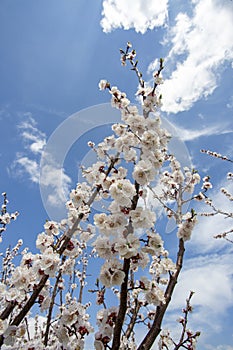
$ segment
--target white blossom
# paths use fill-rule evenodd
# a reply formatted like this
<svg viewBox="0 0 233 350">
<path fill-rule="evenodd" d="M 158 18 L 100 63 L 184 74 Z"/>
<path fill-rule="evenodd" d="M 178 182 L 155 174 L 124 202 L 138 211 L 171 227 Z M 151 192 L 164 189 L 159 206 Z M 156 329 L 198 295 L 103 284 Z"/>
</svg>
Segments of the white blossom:
<svg viewBox="0 0 233 350">
<path fill-rule="evenodd" d="M 145 297 L 146 301 L 150 304 L 156 305 L 156 306 L 161 304 L 164 303 L 165 303 L 164 293 L 155 282 L 151 282 L 151 284 L 149 290 L 145 293 Z"/>
<path fill-rule="evenodd" d="M 132 222 L 132 224 L 135 229 L 142 228 L 150 228 L 154 226 L 155 220 L 156 218 L 155 213 L 149 210 L 142 207 L 137 207 L 136 209 L 131 211 L 130 214 Z"/>
<path fill-rule="evenodd" d="M 124 214 L 122 213 L 116 213 L 111 215 L 107 215 L 104 213 L 100 214 L 96 214 L 94 217 L 94 221 L 97 227 L 99 228 L 100 232 L 108 236 L 111 235 L 122 234 L 125 229 L 126 224 L 127 226 L 127 220 Z"/>
<path fill-rule="evenodd" d="M 129 234 L 126 238 L 122 237 L 118 238 L 118 239 L 116 243 L 115 248 L 119 253 L 120 256 L 127 259 L 137 255 L 137 252 L 140 245 L 139 239 L 133 234 Z"/>
<path fill-rule="evenodd" d="M 163 243 L 162 239 L 160 235 L 156 233 L 151 233 L 153 232 L 149 233 L 148 234 L 148 242 L 146 246 L 142 248 L 143 252 L 144 252 L 148 253 L 152 255 L 156 254 L 158 255 L 162 252 L 163 248 Z"/>
<path fill-rule="evenodd" d="M 53 221 L 47 221 L 44 225 L 45 232 L 49 235 L 56 235 L 54 236 L 58 235 L 59 231 L 59 227 L 58 223 L 57 223 Z"/>
<path fill-rule="evenodd" d="M 59 254 L 55 253 L 54 252 L 52 248 L 53 247 L 50 247 L 46 249 L 43 254 L 40 261 L 40 266 L 44 273 L 49 275 L 50 277 L 54 277 L 57 271 L 58 267 L 60 263 L 60 259 Z"/>
<path fill-rule="evenodd" d="M 192 217 L 188 218 L 179 225 L 179 230 L 178 228 L 177 236 L 178 238 L 182 238 L 185 241 L 190 240 L 192 231 L 194 227 L 197 222 L 197 219 L 195 215 L 194 217 Z M 191 217 L 191 214 L 190 215 Z"/>
<path fill-rule="evenodd" d="M 0 335 L 3 335 L 5 332 L 8 326 L 8 324 L 7 320 L 4 320 L 0 319 Z"/>
<path fill-rule="evenodd" d="M 107 261 L 103 264 L 103 265 L 101 269 L 100 276 L 100 280 L 104 286 L 108 288 L 113 286 L 116 285 L 121 285 L 122 281 L 123 282 L 125 275 L 125 274 L 122 270 L 122 265 L 118 260 L 114 259 L 115 260 Z"/>
<path fill-rule="evenodd" d="M 140 160 L 135 167 L 132 176 L 133 174 L 133 177 L 136 181 L 139 184 L 143 186 L 147 184 L 149 184 L 149 182 L 154 180 L 156 173 L 156 171 L 154 167 L 151 162 L 144 160 Z"/>
<path fill-rule="evenodd" d="M 114 199 L 118 202 L 123 206 L 129 207 L 131 206 L 131 202 L 133 198 L 133 197 L 136 193 L 136 191 L 134 185 L 132 185 L 130 181 L 126 179 L 121 179 L 123 180 L 118 180 L 116 181 L 110 186 L 109 191 L 113 199 Z"/>
<path fill-rule="evenodd" d="M 44 233 L 41 233 L 37 236 L 36 245 L 37 248 L 40 249 L 41 252 L 44 252 L 47 248 L 53 244 L 54 240 L 53 236 L 51 235 L 49 235 L 43 232 Z"/>
<path fill-rule="evenodd" d="M 100 79 L 99 85 L 99 89 L 102 90 L 106 89 L 109 85 L 110 84 L 106 81 L 108 80 L 103 79 L 101 81 Z"/>
<path fill-rule="evenodd" d="M 93 244 L 99 256 L 106 259 L 109 259 L 114 253 L 112 245 L 111 245 L 109 240 L 107 237 L 103 237 L 99 236 L 95 241 Z"/>
</svg>

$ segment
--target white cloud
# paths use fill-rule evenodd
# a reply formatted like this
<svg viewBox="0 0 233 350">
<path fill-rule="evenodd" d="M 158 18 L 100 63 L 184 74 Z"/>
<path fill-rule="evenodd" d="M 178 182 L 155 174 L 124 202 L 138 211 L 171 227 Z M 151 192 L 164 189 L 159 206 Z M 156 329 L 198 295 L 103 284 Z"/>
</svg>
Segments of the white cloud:
<svg viewBox="0 0 233 350">
<path fill-rule="evenodd" d="M 15 160 L 14 164 L 13 165 L 13 170 L 16 171 L 17 175 L 23 176 L 26 172 L 29 176 L 31 181 L 35 183 L 38 183 L 39 179 L 39 168 L 38 163 L 34 160 L 27 158 L 29 157 L 23 156 Z"/>
<path fill-rule="evenodd" d="M 176 113 L 182 111 L 190 109 L 195 102 L 201 98 L 205 98 L 213 92 L 217 86 L 220 75 L 218 68 L 222 66 L 227 60 L 231 60 L 233 56 L 232 34 L 233 30 L 233 18 L 232 3 L 207 0 L 193 0 L 194 8 L 193 16 L 189 16 L 185 13 L 179 13 L 176 18 L 176 24 L 170 30 L 167 39 L 163 44 L 172 45 L 166 61 L 167 66 L 171 65 L 175 67 L 169 79 L 167 79 L 161 87 L 161 91 L 164 97 L 163 104 L 163 111 Z"/>
<path fill-rule="evenodd" d="M 145 33 L 148 29 L 152 29 L 156 27 L 163 26 L 166 22 L 167 17 L 168 13 L 168 0 L 153 1 L 149 0 L 134 0 L 133 2 L 128 0 L 103 0 L 103 9 L 102 13 L 103 17 L 101 21 L 101 25 L 104 32 L 110 32 L 117 28 L 122 28 L 126 30 L 134 28 L 136 32 Z"/>
<path fill-rule="evenodd" d="M 41 138 L 41 135 L 34 135 L 28 132 L 29 131 L 24 131 L 21 135 L 24 140 L 26 141 L 30 141 L 32 142 L 29 146 L 30 150 L 34 153 L 41 153 L 46 143 L 46 142 L 45 138 Z"/>
<path fill-rule="evenodd" d="M 36 122 L 32 117 L 30 113 L 28 113 L 27 115 L 26 113 L 27 120 L 24 121 L 18 125 L 18 128 L 20 132 L 20 135 L 24 142 L 25 146 L 26 149 L 30 149 L 31 152 L 35 154 L 40 153 L 41 153 L 46 143 L 46 135 L 37 128 L 37 126 Z"/>
<path fill-rule="evenodd" d="M 10 171 L 13 176 L 18 176 L 22 177 L 28 175 L 30 180 L 34 183 L 39 183 L 39 167 L 40 157 L 44 147 L 46 143 L 46 135 L 38 129 L 36 121 L 32 117 L 31 113 L 25 113 L 24 116 L 26 119 L 20 123 L 17 127 L 19 132 L 20 139 L 22 140 L 23 144 L 24 151 L 16 153 L 16 158 L 11 167 Z"/>
<path fill-rule="evenodd" d="M 229 102 L 227 104 L 227 108 L 232 109 L 233 107 L 233 95 L 229 98 Z"/>
<path fill-rule="evenodd" d="M 170 310 L 178 309 L 182 308 L 189 292 L 192 289 L 195 293 L 192 303 L 201 308 L 197 312 L 203 314 L 203 319 L 205 322 L 209 322 L 208 317 L 210 314 L 216 318 L 224 315 L 230 306 L 233 306 L 233 287 L 232 270 L 231 253 L 226 253 L 221 255 L 217 254 L 211 254 L 195 257 L 196 258 L 186 260 L 184 270 L 182 271 L 180 279 L 175 291 L 173 301 Z"/>
<path fill-rule="evenodd" d="M 67 199 L 70 187 L 71 182 L 71 178 L 66 174 L 64 169 L 56 166 L 56 162 L 49 157 L 49 163 L 47 156 L 45 165 L 41 167 L 40 182 L 40 186 L 42 186 L 44 195 L 47 194 L 47 205 L 54 207 L 63 206 Z"/>
<path fill-rule="evenodd" d="M 217 346 L 208 345 L 207 344 L 206 349 L 211 350 L 233 350 L 233 347 L 229 345 L 220 345 L 216 347 Z"/>
<path fill-rule="evenodd" d="M 195 227 L 192 235 L 192 239 L 190 242 L 192 249 L 196 250 L 200 253 L 207 253 L 213 251 L 219 251 L 226 246 L 233 247 L 231 244 L 222 239 L 214 239 L 213 237 L 216 235 L 232 229 L 233 225 L 232 217 L 227 218 L 223 215 L 219 214 L 214 216 L 209 217 L 203 216 L 198 216 L 198 223 Z M 223 187 L 230 193 L 233 193 L 233 185 L 232 181 L 227 181 L 229 182 L 223 180 L 212 194 L 212 196 L 210 192 L 209 196 L 212 200 L 212 202 L 216 209 L 222 210 L 223 212 L 232 213 L 233 211 L 233 204 L 231 200 L 230 202 L 222 192 L 221 194 L 220 188 Z M 199 214 L 200 213 L 208 212 L 212 212 L 211 208 L 203 203 L 202 203 L 197 210 Z"/>
<path fill-rule="evenodd" d="M 209 127 L 197 129 L 195 130 L 187 129 L 173 125 L 176 131 L 178 137 L 183 141 L 191 141 L 199 138 L 203 136 L 220 135 L 227 133 L 232 133 L 233 129 L 225 129 L 229 126 L 221 124 L 217 124 Z"/>
<path fill-rule="evenodd" d="M 30 112 L 23 115 L 27 118 L 18 125 L 19 135 L 23 143 L 23 151 L 17 153 L 16 158 L 9 170 L 12 176 L 16 176 L 22 178 L 29 178 L 32 182 L 40 185 L 41 195 L 42 200 L 46 209 L 50 209 L 48 215 L 52 214 L 52 219 L 63 218 L 66 213 L 65 204 L 67 200 L 72 180 L 66 173 L 60 162 L 57 161 L 50 156 L 52 155 L 46 155 L 45 149 L 46 143 L 46 136 L 38 127 Z M 55 146 L 57 150 L 57 143 Z M 59 153 L 59 146 L 58 148 L 58 155 Z"/>
</svg>

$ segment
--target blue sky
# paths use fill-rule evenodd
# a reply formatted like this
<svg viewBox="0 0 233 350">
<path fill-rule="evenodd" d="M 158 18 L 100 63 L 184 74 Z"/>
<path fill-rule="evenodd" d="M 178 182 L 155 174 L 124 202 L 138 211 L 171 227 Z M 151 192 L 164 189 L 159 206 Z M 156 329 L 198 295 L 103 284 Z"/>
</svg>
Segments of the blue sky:
<svg viewBox="0 0 233 350">
<path fill-rule="evenodd" d="M 119 47 L 125 47 L 126 41 L 131 41 L 138 52 L 139 66 L 148 82 L 158 58 L 165 57 L 164 83 L 162 87 L 163 101 L 162 113 L 176 129 L 177 134 L 186 145 L 192 162 L 202 175 L 211 174 L 215 187 L 211 193 L 217 204 L 232 210 L 218 191 L 224 182 L 226 172 L 232 170 L 228 164 L 199 153 L 201 148 L 214 150 L 233 158 L 232 136 L 233 128 L 232 116 L 233 100 L 232 77 L 232 62 L 233 2 L 229 0 L 208 0 L 178 1 L 134 0 L 133 4 L 128 0 L 48 0 L 0 0 L 0 118 L 1 128 L 0 151 L 0 182 L 1 192 L 6 191 L 10 201 L 8 210 L 21 212 L 18 220 L 10 226 L 2 246 L 13 244 L 22 236 L 25 243 L 33 249 L 33 243 L 49 214 L 40 192 L 42 186 L 52 186 L 54 196 L 50 198 L 54 208 L 60 205 L 63 197 L 77 182 L 78 166 L 81 160 L 91 161 L 85 153 L 85 141 L 90 138 L 97 140 L 109 129 L 101 124 L 113 122 L 117 114 L 100 116 L 93 106 L 109 102 L 108 95 L 99 91 L 98 83 L 103 77 L 127 93 L 132 102 L 136 102 L 134 94 L 137 86 L 136 77 L 127 68 L 120 66 Z M 186 266 L 173 303 L 170 310 L 175 320 L 190 289 L 196 291 L 193 302 L 196 307 L 192 320 L 192 326 L 202 331 L 198 349 L 209 350 L 233 350 L 233 334 L 232 323 L 233 301 L 232 246 L 213 239 L 213 235 L 224 230 L 230 223 L 216 217 L 210 220 L 200 218 L 192 241 L 187 246 Z M 41 153 L 54 141 L 54 137 L 59 137 L 60 142 L 55 141 L 59 157 L 64 151 L 64 162 L 62 170 L 57 163 L 50 164 L 49 171 L 39 183 Z M 66 127 L 73 113 L 76 124 L 72 140 Z M 64 145 L 68 139 L 67 147 L 60 152 L 59 145 Z M 62 192 L 59 179 L 63 179 Z M 83 110 L 88 108 L 87 114 Z"/>
</svg>

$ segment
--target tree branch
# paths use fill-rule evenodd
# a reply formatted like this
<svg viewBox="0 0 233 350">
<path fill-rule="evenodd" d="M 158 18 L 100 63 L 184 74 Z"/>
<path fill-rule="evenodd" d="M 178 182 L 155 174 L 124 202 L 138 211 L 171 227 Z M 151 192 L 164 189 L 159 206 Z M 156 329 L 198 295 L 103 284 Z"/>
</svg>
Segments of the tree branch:
<svg viewBox="0 0 233 350">
<path fill-rule="evenodd" d="M 112 350 L 118 350 L 120 346 L 120 338 L 121 334 L 122 326 L 123 325 L 127 307 L 128 284 L 128 279 L 130 264 L 130 259 L 124 259 L 123 272 L 125 273 L 125 277 L 123 282 L 121 286 L 120 297 L 120 303 L 119 310 L 114 330 L 114 336 L 112 346 Z"/>
<path fill-rule="evenodd" d="M 154 321 L 150 329 L 145 337 L 139 346 L 137 350 L 149 350 L 153 344 L 155 340 L 159 334 L 161 330 L 161 326 L 163 319 L 165 313 L 171 300 L 172 295 L 179 276 L 180 272 L 182 268 L 184 253 L 185 252 L 184 243 L 183 239 L 179 239 L 179 248 L 177 256 L 176 267 L 176 271 L 172 276 L 171 274 L 170 279 L 167 287 L 165 293 L 165 300 L 166 300 L 165 304 L 163 304 L 157 307 Z"/>
</svg>

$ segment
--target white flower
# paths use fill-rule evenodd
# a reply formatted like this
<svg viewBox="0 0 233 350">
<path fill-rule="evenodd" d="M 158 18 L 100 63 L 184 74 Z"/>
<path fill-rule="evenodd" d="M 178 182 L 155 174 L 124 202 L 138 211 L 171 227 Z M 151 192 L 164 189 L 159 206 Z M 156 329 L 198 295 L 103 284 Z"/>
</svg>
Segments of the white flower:
<svg viewBox="0 0 233 350">
<path fill-rule="evenodd" d="M 107 215 L 104 213 L 100 213 L 102 214 L 95 214 L 94 219 L 94 224 L 101 230 L 103 228 L 104 228 L 106 220 L 107 220 Z"/>
<path fill-rule="evenodd" d="M 79 313 L 78 310 L 77 303 L 73 301 L 72 301 L 68 308 L 63 311 L 61 319 L 61 323 L 67 326 L 69 326 L 77 322 Z"/>
<path fill-rule="evenodd" d="M 159 346 L 159 350 L 165 349 L 164 348 L 165 345 L 167 348 L 167 349 L 174 345 L 174 344 L 170 336 L 170 334 L 169 330 L 162 330 L 161 334 L 160 335 Z"/>
<path fill-rule="evenodd" d="M 202 188 L 203 189 L 207 190 L 212 188 L 212 184 L 208 181 L 207 181 L 203 183 Z"/>
<path fill-rule="evenodd" d="M 197 220 L 196 216 L 189 218 L 180 224 L 179 227 L 177 234 L 177 236 L 180 240 L 181 237 L 184 241 L 190 240 L 192 231 L 194 227 L 197 222 Z M 192 214 L 190 213 L 189 213 L 190 215 Z"/>
<path fill-rule="evenodd" d="M 21 298 L 22 300 L 22 296 L 20 290 L 16 288 L 10 288 L 7 292 L 6 297 L 6 299 L 9 303 L 9 301 L 13 301 L 17 300 L 18 303 Z"/>
<path fill-rule="evenodd" d="M 154 212 L 151 211 L 147 209 L 141 207 L 137 207 L 136 209 L 131 211 L 130 213 L 133 226 L 135 229 L 140 228 L 152 228 L 154 225 L 156 217 Z"/>
<path fill-rule="evenodd" d="M 173 177 L 173 179 L 176 183 L 181 184 L 182 184 L 184 180 L 184 176 L 181 170 L 175 170 L 172 175 Z"/>
<path fill-rule="evenodd" d="M 144 147 L 148 149 L 158 149 L 159 147 L 159 141 L 158 137 L 156 133 L 150 130 L 149 131 L 145 131 L 142 136 L 141 140 L 143 147 Z"/>
<path fill-rule="evenodd" d="M 77 190 L 78 189 L 73 189 L 70 193 L 70 199 L 72 202 L 74 206 L 75 207 L 77 208 L 78 207 L 84 202 L 85 198 L 85 197 L 82 192 Z"/>
<path fill-rule="evenodd" d="M 130 181 L 126 179 L 121 179 L 123 180 L 118 180 L 116 181 L 110 186 L 109 191 L 113 199 L 114 199 L 118 202 L 123 206 L 130 207 L 131 205 L 131 201 L 136 192 L 134 185 L 132 185 Z"/>
<path fill-rule="evenodd" d="M 6 291 L 6 285 L 4 283 L 0 282 L 0 296 L 3 297 L 5 295 Z"/>
<path fill-rule="evenodd" d="M 131 262 L 131 266 L 133 270 L 133 271 L 137 271 L 140 266 L 143 270 L 147 266 L 150 261 L 148 254 L 143 252 L 144 251 L 139 251 L 139 252 L 136 256 L 132 257 Z"/>
<path fill-rule="evenodd" d="M 30 283 L 33 279 L 33 276 L 31 272 L 31 268 L 29 271 L 27 268 L 22 268 L 21 266 L 17 266 L 12 275 L 11 281 L 15 288 L 16 287 L 18 289 L 22 289 L 27 290 L 28 287 Z"/>
<path fill-rule="evenodd" d="M 140 115 L 129 115 L 126 120 L 128 125 L 129 125 L 131 130 L 136 134 L 139 136 L 140 136 L 145 132 L 146 128 L 146 121 L 144 117 Z"/>
<path fill-rule="evenodd" d="M 74 258 L 78 257 L 81 253 L 82 255 L 82 248 L 79 241 L 75 238 L 72 238 L 69 242 L 63 254 L 66 256 L 68 256 Z"/>
<path fill-rule="evenodd" d="M 8 327 L 4 333 L 4 345 L 11 346 L 13 346 L 15 339 L 15 338 L 17 331 L 17 326 L 13 325 L 12 325 L 8 326 Z"/>
<path fill-rule="evenodd" d="M 127 224 L 127 219 L 126 219 L 124 214 L 120 213 L 116 213 L 108 216 L 106 214 L 102 213 L 103 214 L 96 214 L 94 217 L 94 221 L 97 226 L 102 233 L 108 235 L 113 235 L 122 233 L 125 229 L 125 227 Z"/>
<path fill-rule="evenodd" d="M 70 339 L 68 335 L 68 329 L 63 326 L 59 326 L 58 324 L 55 324 L 53 330 L 54 328 L 55 333 L 58 338 L 58 339 L 62 344 L 67 345 L 67 343 L 68 343 Z"/>
<path fill-rule="evenodd" d="M 105 348 L 105 346 L 104 346 L 102 341 L 98 340 L 95 340 L 94 343 L 95 350 L 104 350 Z"/>
<path fill-rule="evenodd" d="M 114 260 L 105 262 L 101 269 L 100 276 L 100 280 L 103 285 L 108 288 L 113 286 L 116 285 L 121 285 L 124 279 L 125 275 L 125 274 L 122 270 L 122 265 L 118 260 L 114 259 Z"/>
<path fill-rule="evenodd" d="M 118 313 L 118 307 L 114 306 L 113 306 L 107 309 L 102 309 L 98 311 L 97 316 L 97 323 L 99 327 L 101 332 L 97 332 L 95 336 L 96 339 L 99 339 L 99 336 L 108 336 L 110 339 L 113 331 L 114 321 L 115 320 Z"/>
<path fill-rule="evenodd" d="M 193 178 L 195 184 L 199 183 L 201 179 L 199 174 L 196 172 L 192 175 L 192 179 Z"/>
<path fill-rule="evenodd" d="M 144 160 L 140 160 L 134 169 L 133 174 L 132 174 L 137 183 L 143 186 L 154 180 L 156 173 L 155 167 L 153 166 L 151 162 Z"/>
<path fill-rule="evenodd" d="M 107 237 L 103 237 L 99 236 L 93 244 L 99 256 L 105 259 L 107 259 L 111 257 L 113 253 L 112 248 L 112 247 L 108 238 Z"/>
<path fill-rule="evenodd" d="M 130 349 L 131 350 L 135 350 L 137 349 L 137 345 L 136 345 L 134 340 L 130 339 L 126 339 L 128 338 L 125 336 L 123 336 L 121 342 L 119 350 L 126 350 Z"/>
<path fill-rule="evenodd" d="M 150 94 L 148 95 L 147 95 L 145 100 L 143 102 L 143 110 L 148 113 L 149 112 L 154 111 L 154 107 L 157 103 L 159 107 L 159 105 L 160 99 L 157 99 L 157 98 L 156 94 Z"/>
<path fill-rule="evenodd" d="M 40 308 L 41 312 L 42 312 L 46 311 L 49 307 L 51 302 L 51 299 L 49 295 L 48 295 L 45 297 L 44 298 L 41 304 L 40 303 Z"/>
<path fill-rule="evenodd" d="M 8 324 L 7 320 L 4 320 L 0 319 L 0 335 L 3 335 L 5 332 L 8 326 Z"/>
<path fill-rule="evenodd" d="M 164 82 L 162 77 L 160 77 L 162 76 L 157 73 L 159 72 L 155 72 L 153 75 L 155 84 L 160 85 L 164 83 L 162 82 Z"/>
<path fill-rule="evenodd" d="M 99 85 L 98 85 L 100 90 L 103 90 L 110 86 L 108 82 L 106 81 L 108 80 L 103 79 L 101 81 L 100 79 Z"/>
<path fill-rule="evenodd" d="M 54 239 L 52 235 L 49 235 L 45 233 L 40 233 L 37 237 L 36 243 L 36 247 L 42 252 L 44 251 L 50 246 L 54 243 Z"/>
<path fill-rule="evenodd" d="M 93 165 L 93 166 L 86 168 L 88 169 L 83 170 L 83 176 L 84 176 L 90 185 L 95 184 L 95 185 L 102 184 L 105 179 L 106 176 L 104 171 L 105 165 L 105 163 L 101 162 L 98 162 Z"/>
<path fill-rule="evenodd" d="M 9 213 L 6 213 L 0 216 L 0 222 L 3 224 L 9 224 L 11 219 L 11 217 Z"/>
<path fill-rule="evenodd" d="M 123 109 L 127 107 L 130 103 L 130 101 L 126 98 L 126 94 L 121 92 L 115 86 L 113 87 L 112 87 L 110 92 L 112 95 L 111 103 L 112 107 L 115 107 L 119 109 Z"/>
<path fill-rule="evenodd" d="M 199 192 L 199 194 L 194 196 L 194 199 L 198 201 L 201 201 L 205 199 L 205 197 L 203 193 L 201 192 Z"/>
<path fill-rule="evenodd" d="M 140 245 L 139 239 L 132 234 L 130 234 L 125 238 L 123 237 L 119 238 L 115 246 L 116 250 L 118 251 L 120 256 L 127 259 L 137 255 L 137 251 Z"/>
<path fill-rule="evenodd" d="M 44 225 L 45 232 L 49 235 L 58 235 L 59 233 L 59 227 L 58 223 L 57 223 L 53 221 L 47 221 Z"/>
<path fill-rule="evenodd" d="M 112 130 L 119 136 L 121 136 L 125 134 L 127 127 L 127 125 L 125 124 L 118 123 L 113 125 L 112 126 Z"/>
<path fill-rule="evenodd" d="M 160 262 L 160 267 L 162 267 L 162 269 L 161 273 L 165 273 L 170 271 L 171 272 L 175 272 L 176 270 L 176 266 L 174 262 L 169 258 L 165 257 L 167 258 L 162 259 Z"/>
<path fill-rule="evenodd" d="M 163 248 L 163 243 L 162 239 L 160 235 L 156 233 L 149 233 L 148 236 L 148 243 L 144 248 L 143 246 L 142 251 L 148 253 L 152 255 L 156 254 L 158 255 L 162 252 Z"/>
<path fill-rule="evenodd" d="M 41 268 L 44 272 L 44 273 L 49 275 L 50 277 L 54 277 L 56 272 L 57 272 L 58 266 L 60 262 L 60 259 L 59 254 L 55 253 L 54 252 L 51 246 L 44 251 L 44 252 L 41 258 L 40 263 Z"/>
<path fill-rule="evenodd" d="M 62 270 L 64 274 L 71 275 L 72 275 L 73 271 L 74 271 L 75 259 L 71 258 L 67 258 L 69 259 L 66 259 L 62 266 Z"/>
<path fill-rule="evenodd" d="M 86 242 L 87 242 L 95 236 L 96 230 L 95 226 L 90 224 L 88 224 L 86 229 L 82 231 L 81 230 L 80 237 L 81 241 Z"/>
<path fill-rule="evenodd" d="M 157 305 L 155 306 L 162 304 L 160 303 L 165 303 L 164 292 L 153 282 L 152 281 L 150 288 L 145 294 L 145 298 L 149 304 L 150 304 Z"/>
<path fill-rule="evenodd" d="M 115 147 L 117 151 L 122 152 L 127 152 L 133 147 L 137 147 L 137 146 L 139 142 L 138 138 L 131 132 L 124 133 L 126 134 L 122 136 L 117 138 L 115 143 Z"/>
<path fill-rule="evenodd" d="M 137 159 L 137 154 L 136 150 L 132 148 L 130 148 L 126 149 L 128 148 L 124 149 L 124 158 L 126 162 L 135 162 Z"/>
</svg>

